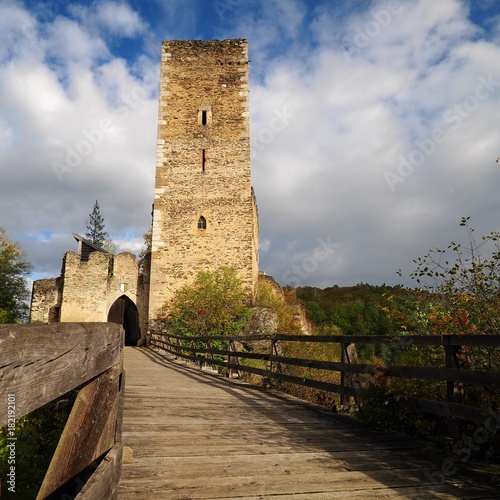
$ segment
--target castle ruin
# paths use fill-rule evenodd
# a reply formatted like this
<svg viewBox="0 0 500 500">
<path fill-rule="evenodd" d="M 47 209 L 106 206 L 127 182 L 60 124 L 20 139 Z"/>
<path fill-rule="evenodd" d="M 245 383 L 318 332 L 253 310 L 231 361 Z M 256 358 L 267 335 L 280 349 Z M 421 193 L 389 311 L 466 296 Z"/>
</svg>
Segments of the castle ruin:
<svg viewBox="0 0 500 500">
<path fill-rule="evenodd" d="M 33 287 L 31 322 L 110 321 L 122 324 L 126 332 L 126 343 L 134 345 L 155 329 L 155 322 L 166 314 L 177 289 L 192 282 L 199 271 L 214 271 L 223 265 L 236 269 L 248 291 L 249 304 L 254 301 L 258 276 L 258 222 L 256 201 L 251 184 L 249 120 L 249 76 L 248 43 L 243 39 L 204 41 L 168 41 L 162 43 L 159 102 L 157 152 L 152 231 L 152 245 L 150 257 L 140 270 L 133 254 L 123 253 L 113 257 L 80 236 L 74 235 L 79 244 L 78 252 L 66 252 L 60 278 L 35 281 Z"/>
</svg>

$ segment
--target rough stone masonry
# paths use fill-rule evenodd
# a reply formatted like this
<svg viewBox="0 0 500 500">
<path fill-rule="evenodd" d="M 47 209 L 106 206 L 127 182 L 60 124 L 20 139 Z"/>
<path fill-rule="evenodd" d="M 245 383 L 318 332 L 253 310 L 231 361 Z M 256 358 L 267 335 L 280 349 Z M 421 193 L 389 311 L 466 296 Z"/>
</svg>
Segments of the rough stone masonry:
<svg viewBox="0 0 500 500">
<path fill-rule="evenodd" d="M 157 154 L 151 255 L 139 270 L 135 255 L 129 253 L 111 256 L 80 236 L 74 235 L 79 243 L 79 252 L 66 252 L 60 278 L 35 281 L 33 288 L 31 322 L 111 321 L 123 324 L 126 334 L 126 342 L 132 345 L 155 329 L 155 320 L 164 315 L 177 289 L 189 283 L 200 270 L 213 271 L 224 265 L 237 270 L 248 291 L 248 300 L 251 304 L 255 297 L 258 274 L 258 218 L 255 198 L 251 185 L 249 118 L 249 66 L 247 41 L 243 39 L 204 41 L 166 41 L 162 45 Z"/>
<path fill-rule="evenodd" d="M 158 138 L 152 242 L 149 318 L 151 323 L 165 312 L 176 290 L 190 281 L 199 270 L 213 271 L 222 265 L 236 268 L 248 289 L 250 301 L 254 295 L 258 274 L 258 225 L 256 204 L 251 185 L 249 118 L 249 66 L 247 41 L 243 39 L 204 41 L 169 41 L 162 44 Z"/>
</svg>

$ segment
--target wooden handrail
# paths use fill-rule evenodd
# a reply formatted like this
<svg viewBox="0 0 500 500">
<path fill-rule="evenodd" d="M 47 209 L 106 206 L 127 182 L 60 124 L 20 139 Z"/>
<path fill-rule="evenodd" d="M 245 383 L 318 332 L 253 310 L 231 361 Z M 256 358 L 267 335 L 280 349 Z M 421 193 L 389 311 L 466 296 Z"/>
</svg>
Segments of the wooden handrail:
<svg viewBox="0 0 500 500">
<path fill-rule="evenodd" d="M 15 420 L 75 389 L 80 389 L 44 480 L 36 499 L 44 499 L 57 494 L 88 500 L 108 497 L 101 494 L 105 491 L 112 494 L 116 490 L 121 474 L 122 453 L 121 434 L 121 409 L 123 398 L 123 356 L 124 332 L 122 326 L 112 323 L 55 323 L 51 324 L 0 325 L 0 402 L 14 401 Z M 0 414 L 0 426 L 12 426 L 8 413 L 3 410 Z"/>
<path fill-rule="evenodd" d="M 455 363 L 453 353 L 462 346 L 500 348 L 500 336 L 487 335 L 447 335 L 419 336 L 407 335 L 398 337 L 380 336 L 327 336 L 287 335 L 283 334 L 217 337 L 183 336 L 166 334 L 152 335 L 151 345 L 181 358 L 203 364 L 210 354 L 210 364 L 214 363 L 221 367 L 255 374 L 270 378 L 340 394 L 345 403 L 351 397 L 359 398 L 363 396 L 362 375 L 379 375 L 410 379 L 418 379 L 445 382 L 447 386 L 447 401 L 436 401 L 401 395 L 400 404 L 412 407 L 418 410 L 440 416 L 453 417 L 477 423 L 484 423 L 492 411 L 498 412 L 499 408 L 488 410 L 458 403 L 452 399 L 456 383 L 493 388 L 500 388 L 500 373 L 463 369 Z M 293 342 L 322 343 L 340 344 L 342 352 L 347 352 L 348 346 L 359 344 L 376 344 L 405 347 L 416 346 L 441 346 L 443 350 L 443 367 L 403 366 L 381 366 L 349 360 L 349 355 L 342 356 L 342 361 L 324 361 L 286 357 L 276 353 L 275 344 L 280 341 Z M 304 378 L 286 374 L 273 367 L 298 366 L 307 368 L 340 372 L 340 384 L 326 382 L 309 377 Z M 269 340 L 271 348 L 266 352 L 238 352 L 229 345 L 235 342 L 247 342 Z M 269 362 L 271 369 L 258 368 L 241 364 L 240 361 L 245 359 Z M 229 347 L 216 349 L 202 345 L 208 341 L 224 342 Z M 182 341 L 189 342 L 189 346 L 180 347 Z"/>
</svg>

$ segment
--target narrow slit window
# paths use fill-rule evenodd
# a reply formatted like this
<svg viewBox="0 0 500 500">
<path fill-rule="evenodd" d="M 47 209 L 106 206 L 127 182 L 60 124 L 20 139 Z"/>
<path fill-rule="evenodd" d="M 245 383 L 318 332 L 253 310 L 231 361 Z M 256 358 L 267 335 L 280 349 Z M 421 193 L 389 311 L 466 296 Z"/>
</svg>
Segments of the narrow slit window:
<svg viewBox="0 0 500 500">
<path fill-rule="evenodd" d="M 197 228 L 198 226 L 198 230 L 205 230 L 207 225 L 205 217 L 201 216 L 199 218 Z"/>
<path fill-rule="evenodd" d="M 198 108 L 197 124 L 202 126 L 204 127 L 209 126 L 212 122 L 212 114 L 211 107 L 209 106 L 202 106 Z"/>
<path fill-rule="evenodd" d="M 206 168 L 207 157 L 206 153 L 206 149 L 202 149 L 201 152 L 202 172 L 205 172 Z"/>
</svg>

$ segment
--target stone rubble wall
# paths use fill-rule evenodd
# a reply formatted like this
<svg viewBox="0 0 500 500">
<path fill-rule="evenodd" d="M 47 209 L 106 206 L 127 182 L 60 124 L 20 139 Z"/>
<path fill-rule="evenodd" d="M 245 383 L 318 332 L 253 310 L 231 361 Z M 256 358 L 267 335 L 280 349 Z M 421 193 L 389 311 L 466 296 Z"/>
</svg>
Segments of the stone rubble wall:
<svg viewBox="0 0 500 500">
<path fill-rule="evenodd" d="M 80 255 L 75 252 L 67 252 L 63 260 L 62 275 L 58 278 L 38 280 L 33 283 L 33 287 L 30 322 L 50 323 L 55 322 L 107 322 L 109 310 L 116 300 L 125 295 L 138 307 L 141 335 L 146 337 L 147 327 L 148 284 L 139 272 L 135 254 L 127 252 L 112 257 L 108 254 L 103 252 L 94 252 L 89 255 L 88 261 L 82 261 Z"/>
<path fill-rule="evenodd" d="M 34 281 L 30 312 L 30 322 L 39 323 L 51 323 L 59 321 L 62 296 L 62 282 L 61 278 L 48 278 Z"/>
</svg>

